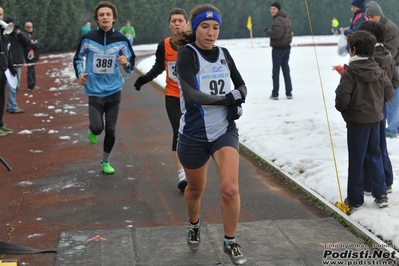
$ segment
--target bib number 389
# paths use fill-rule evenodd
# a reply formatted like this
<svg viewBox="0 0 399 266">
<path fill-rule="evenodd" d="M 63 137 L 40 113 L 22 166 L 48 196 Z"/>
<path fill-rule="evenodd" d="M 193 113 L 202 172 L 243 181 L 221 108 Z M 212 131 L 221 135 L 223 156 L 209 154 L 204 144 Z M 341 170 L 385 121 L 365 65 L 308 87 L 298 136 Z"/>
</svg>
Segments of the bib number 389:
<svg viewBox="0 0 399 266">
<path fill-rule="evenodd" d="M 110 74 L 114 73 L 115 59 L 116 59 L 115 55 L 107 55 L 95 54 L 93 60 L 93 72 L 97 74 Z"/>
</svg>

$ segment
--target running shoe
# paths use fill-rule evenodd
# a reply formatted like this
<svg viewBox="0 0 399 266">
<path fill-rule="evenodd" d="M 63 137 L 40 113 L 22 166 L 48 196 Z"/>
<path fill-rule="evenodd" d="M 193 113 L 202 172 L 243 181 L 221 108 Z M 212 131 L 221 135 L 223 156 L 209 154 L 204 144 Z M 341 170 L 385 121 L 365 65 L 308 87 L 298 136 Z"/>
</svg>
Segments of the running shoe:
<svg viewBox="0 0 399 266">
<path fill-rule="evenodd" d="M 392 193 L 392 186 L 387 186 L 387 193 Z"/>
<path fill-rule="evenodd" d="M 88 138 L 90 142 L 90 143 L 95 144 L 96 144 L 97 140 L 98 140 L 98 136 L 93 134 L 89 129 L 88 136 Z"/>
<path fill-rule="evenodd" d="M 8 134 L 15 132 L 13 131 L 15 130 L 5 127 L 7 126 L 2 126 L 1 128 L 0 126 L 0 130 L 7 133 Z"/>
<path fill-rule="evenodd" d="M 383 194 L 375 198 L 374 202 L 378 205 L 379 208 L 384 208 L 388 206 L 388 198 L 386 194 Z"/>
<path fill-rule="evenodd" d="M 184 191 L 188 183 L 185 175 L 184 171 L 180 171 L 182 172 L 178 173 L 177 184 L 179 190 L 184 193 Z"/>
<path fill-rule="evenodd" d="M 247 261 L 247 260 L 246 256 L 242 254 L 239 248 L 240 247 L 242 247 L 239 244 L 234 241 L 229 241 L 227 245 L 225 244 L 227 243 L 223 242 L 224 248 L 224 252 L 229 255 L 232 262 L 236 265 L 242 265 L 246 263 Z"/>
<path fill-rule="evenodd" d="M 200 243 L 200 225 L 191 225 L 190 223 L 188 233 L 187 244 L 190 250 L 195 252 L 196 251 L 199 249 Z"/>
<path fill-rule="evenodd" d="M 114 168 L 110 166 L 109 162 L 101 162 L 101 165 L 104 173 L 107 174 L 113 174 L 115 173 L 115 169 Z"/>
</svg>

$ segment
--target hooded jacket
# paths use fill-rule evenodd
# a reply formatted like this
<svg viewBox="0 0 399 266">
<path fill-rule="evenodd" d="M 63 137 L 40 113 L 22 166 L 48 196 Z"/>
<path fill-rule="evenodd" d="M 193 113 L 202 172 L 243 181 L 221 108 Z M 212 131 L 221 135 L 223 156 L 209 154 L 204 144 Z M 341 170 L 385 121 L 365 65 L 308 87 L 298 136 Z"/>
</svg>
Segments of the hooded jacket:
<svg viewBox="0 0 399 266">
<path fill-rule="evenodd" d="M 274 48 L 286 49 L 290 49 L 290 45 L 292 41 L 292 25 L 287 13 L 284 9 L 280 9 L 277 13 L 273 18 L 273 22 L 271 27 L 266 30 L 267 35 L 270 37 L 270 46 Z"/>
<path fill-rule="evenodd" d="M 397 64 L 399 64 L 399 29 L 397 25 L 385 16 L 382 16 L 380 22 L 382 24 L 385 26 L 385 33 L 384 44 L 385 48 L 389 51 Z"/>
<path fill-rule="evenodd" d="M 335 108 L 340 111 L 346 123 L 347 128 L 359 128 L 377 126 L 384 117 L 382 113 L 382 109 L 385 103 L 389 101 L 393 98 L 393 88 L 391 82 L 383 69 L 379 67 L 377 62 L 371 58 L 363 60 L 358 60 L 350 62 L 348 67 L 344 72 L 341 77 L 340 83 L 335 91 Z"/>
<path fill-rule="evenodd" d="M 375 48 L 375 52 L 374 59 L 379 65 L 386 73 L 392 84 L 394 89 L 399 88 L 399 73 L 395 65 L 395 61 L 388 50 L 383 47 L 385 46 L 376 46 Z"/>
<path fill-rule="evenodd" d="M 360 127 L 369 127 L 378 125 L 383 118 L 382 110 L 385 103 L 391 100 L 394 94 L 392 84 L 385 72 L 374 59 L 370 58 L 369 59 L 352 61 L 344 72 L 341 77 L 340 83 L 335 91 L 336 95 L 335 104 L 336 109 L 341 112 L 344 120 L 347 124 L 347 128 Z"/>
</svg>

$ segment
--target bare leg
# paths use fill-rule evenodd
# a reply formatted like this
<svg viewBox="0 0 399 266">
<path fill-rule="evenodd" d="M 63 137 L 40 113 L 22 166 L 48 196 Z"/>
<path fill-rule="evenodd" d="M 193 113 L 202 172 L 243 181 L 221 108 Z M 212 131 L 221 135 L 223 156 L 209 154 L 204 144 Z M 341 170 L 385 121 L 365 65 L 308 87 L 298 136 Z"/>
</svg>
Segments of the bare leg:
<svg viewBox="0 0 399 266">
<path fill-rule="evenodd" d="M 183 167 L 181 163 L 177 154 L 177 151 L 172 151 L 173 155 L 177 168 L 177 170 L 179 170 L 183 169 Z"/>
<path fill-rule="evenodd" d="M 240 209 L 240 200 L 238 180 L 239 160 L 239 155 L 237 150 L 231 147 L 224 147 L 214 153 L 213 157 L 216 163 L 218 170 L 220 182 L 221 198 L 221 208 L 222 212 L 225 235 L 233 237 L 235 235 L 239 217 Z"/>
<path fill-rule="evenodd" d="M 207 172 L 209 164 L 209 159 L 206 164 L 199 168 L 195 169 L 189 169 L 185 168 L 186 178 L 187 176 L 188 184 L 185 190 L 184 194 L 186 206 L 190 221 L 193 223 L 197 222 L 199 214 L 201 203 L 202 196 L 205 189 L 207 178 Z"/>
</svg>

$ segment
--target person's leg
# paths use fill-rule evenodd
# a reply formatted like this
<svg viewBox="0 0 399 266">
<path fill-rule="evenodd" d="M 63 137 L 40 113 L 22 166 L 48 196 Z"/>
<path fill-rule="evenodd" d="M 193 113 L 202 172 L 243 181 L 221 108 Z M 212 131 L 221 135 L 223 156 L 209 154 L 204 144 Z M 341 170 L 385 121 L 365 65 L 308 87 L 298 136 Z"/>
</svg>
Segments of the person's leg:
<svg viewBox="0 0 399 266">
<path fill-rule="evenodd" d="M 370 129 L 370 135 L 369 140 L 366 146 L 367 148 L 365 160 L 365 170 L 368 174 L 370 178 L 370 182 L 372 186 L 372 193 L 373 197 L 377 197 L 383 194 L 387 194 L 385 182 L 385 176 L 383 164 L 383 160 L 380 148 L 381 143 L 380 142 L 380 126 L 375 126 Z"/>
<path fill-rule="evenodd" d="M 395 89 L 397 90 L 394 90 L 394 95 L 393 99 L 386 104 L 387 106 L 387 117 L 386 115 L 387 120 L 386 137 L 396 137 L 398 132 L 396 131 L 399 127 L 399 89 Z"/>
<path fill-rule="evenodd" d="M 16 71 L 18 76 L 17 77 L 17 93 L 19 89 L 21 84 L 21 79 L 22 67 L 20 66 L 18 67 L 14 66 L 14 67 Z"/>
<path fill-rule="evenodd" d="M 239 192 L 238 175 L 239 170 L 238 137 L 238 130 L 235 128 L 227 132 L 216 141 L 211 150 L 216 150 L 212 155 L 215 161 L 217 168 L 220 182 L 221 200 L 221 206 L 223 221 L 224 232 L 225 234 L 223 242 L 224 252 L 229 255 L 233 263 L 237 265 L 245 264 L 247 260 L 246 258 L 239 249 L 240 245 L 236 241 L 235 237 L 240 211 L 241 204 Z"/>
<path fill-rule="evenodd" d="M 292 96 L 292 84 L 290 74 L 289 60 L 290 56 L 290 51 L 292 50 L 284 50 L 284 55 L 282 61 L 281 68 L 282 66 L 282 71 L 285 83 L 286 96 Z"/>
<path fill-rule="evenodd" d="M 35 65 L 28 65 L 27 70 L 27 78 L 28 88 L 29 90 L 33 90 L 35 87 Z"/>
<path fill-rule="evenodd" d="M 12 112 L 15 111 L 18 107 L 16 101 L 16 95 L 17 91 L 15 87 L 14 89 L 7 80 L 7 90 L 8 98 L 7 102 L 6 109 L 8 112 Z"/>
<path fill-rule="evenodd" d="M 3 119 L 5 103 L 5 96 L 6 78 L 4 72 L 1 72 L 0 70 L 0 127 L 2 127 L 4 126 Z"/>
<path fill-rule="evenodd" d="M 200 209 L 202 197 L 205 190 L 207 178 L 207 172 L 209 164 L 209 160 L 201 167 L 196 169 L 192 169 L 184 168 L 188 182 L 186 189 L 185 187 L 184 195 L 186 206 L 187 212 L 191 223 L 196 223 L 199 218 Z"/>
<path fill-rule="evenodd" d="M 240 210 L 240 200 L 238 180 L 239 160 L 239 155 L 237 150 L 232 147 L 227 146 L 220 149 L 214 153 L 213 157 L 215 161 L 218 171 L 220 181 L 221 201 L 221 208 L 222 212 L 223 220 L 224 231 L 226 236 L 234 237 L 237 227 Z"/>
<path fill-rule="evenodd" d="M 363 197 L 364 189 L 364 163 L 366 155 L 367 144 L 369 139 L 370 133 L 370 129 L 347 128 L 347 133 L 348 160 L 348 175 L 347 196 L 348 202 L 353 205 L 362 205 L 364 202 L 364 195 Z"/>
<path fill-rule="evenodd" d="M 282 62 L 282 56 L 283 56 L 281 52 L 283 50 L 274 49 L 273 47 L 272 52 L 272 64 L 273 62 L 272 74 L 273 84 L 272 97 L 278 97 L 279 95 L 279 80 L 280 70 Z"/>
<path fill-rule="evenodd" d="M 387 107 L 386 103 L 383 108 L 384 119 L 380 122 L 380 128 L 379 126 L 380 132 L 380 148 L 382 156 L 384 172 L 385 174 L 385 183 L 387 187 L 392 186 L 393 182 L 393 170 L 387 147 L 386 138 L 386 131 L 385 133 L 386 127 L 386 105 Z"/>
<path fill-rule="evenodd" d="M 187 184 L 186 176 L 182 165 L 176 151 L 178 136 L 179 125 L 181 116 L 182 115 L 180 107 L 180 99 L 175 97 L 165 96 L 165 105 L 168 117 L 173 130 L 172 143 L 172 153 L 176 164 L 178 177 L 177 184 L 178 188 L 183 192 Z"/>
<path fill-rule="evenodd" d="M 172 139 L 172 148 L 173 154 L 177 155 L 176 151 L 178 135 L 179 126 L 181 115 L 182 115 L 180 107 L 180 99 L 175 97 L 167 96 L 165 96 L 165 105 L 167 113 L 170 123 L 172 127 L 173 134 Z M 177 168 L 179 170 L 183 169 L 183 167 L 178 157 L 179 156 L 174 156 Z"/>
<path fill-rule="evenodd" d="M 89 117 L 89 129 L 93 134 L 97 136 L 101 134 L 104 129 L 104 123 L 103 119 L 104 109 L 104 105 L 100 100 L 100 98 L 92 96 L 90 96 L 89 99 L 89 105 L 88 109 Z"/>
<path fill-rule="evenodd" d="M 110 154 L 112 151 L 115 141 L 116 124 L 118 119 L 119 110 L 119 106 L 121 101 L 121 92 L 118 92 L 111 96 L 110 101 L 106 102 L 104 107 L 105 115 L 105 134 L 103 148 L 104 152 Z"/>
</svg>

